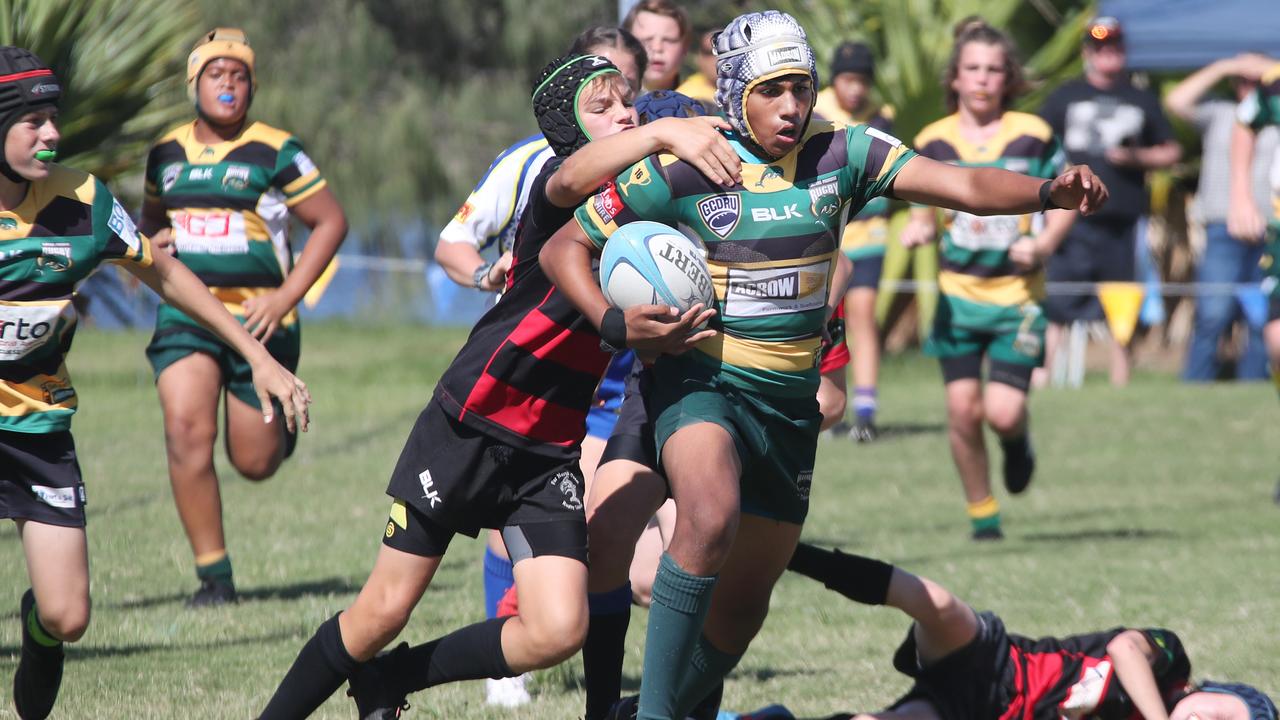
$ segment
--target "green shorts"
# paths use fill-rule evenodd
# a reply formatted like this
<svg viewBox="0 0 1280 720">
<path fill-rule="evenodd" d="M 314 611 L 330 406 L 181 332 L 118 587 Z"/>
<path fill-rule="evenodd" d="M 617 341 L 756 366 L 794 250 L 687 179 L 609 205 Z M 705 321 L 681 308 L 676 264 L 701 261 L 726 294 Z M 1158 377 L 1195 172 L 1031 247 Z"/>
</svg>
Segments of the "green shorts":
<svg viewBox="0 0 1280 720">
<path fill-rule="evenodd" d="M 656 441 L 659 453 L 667 440 L 680 428 L 702 422 L 713 423 L 725 429 L 732 438 L 743 468 L 740 488 L 741 512 L 794 524 L 802 524 L 808 512 L 810 489 L 821 419 L 816 397 L 784 398 L 760 395 L 740 388 L 723 379 L 712 369 L 695 362 L 665 356 L 653 367 L 653 405 Z"/>
<path fill-rule="evenodd" d="M 939 298 L 931 335 L 925 345 L 925 353 L 942 359 L 966 356 L 986 356 L 991 360 L 1010 364 L 1037 367 L 1043 363 L 1045 334 L 1047 321 L 1039 304 L 1031 302 L 1015 306 L 1001 306 L 981 304 L 942 294 Z"/>
<path fill-rule="evenodd" d="M 212 357 L 221 369 L 223 384 L 232 395 L 257 409 L 262 409 L 253 385 L 251 367 L 237 352 L 202 327 L 169 324 L 156 330 L 146 352 L 156 378 L 170 365 L 194 353 L 202 353 Z M 300 355 L 300 329 L 296 324 L 290 328 L 277 330 L 265 343 L 267 350 L 277 361 L 291 372 L 296 372 Z"/>
</svg>

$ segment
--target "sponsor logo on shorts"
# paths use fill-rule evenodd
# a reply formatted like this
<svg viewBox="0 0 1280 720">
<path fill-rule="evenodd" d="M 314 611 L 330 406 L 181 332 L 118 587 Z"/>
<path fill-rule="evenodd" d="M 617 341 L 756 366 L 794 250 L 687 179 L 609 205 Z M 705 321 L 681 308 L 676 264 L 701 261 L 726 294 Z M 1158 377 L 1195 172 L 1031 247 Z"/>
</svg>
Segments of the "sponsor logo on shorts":
<svg viewBox="0 0 1280 720">
<path fill-rule="evenodd" d="M 223 189 L 237 191 L 246 189 L 248 186 L 250 170 L 249 166 L 237 165 L 231 165 L 227 167 L 223 177 L 222 184 Z"/>
<path fill-rule="evenodd" d="M 31 484 L 30 488 L 38 500 L 49 506 L 64 509 L 76 509 L 76 499 L 75 488 L 58 488 Z"/>
<path fill-rule="evenodd" d="M 583 503 L 579 495 L 579 481 L 576 475 L 568 471 L 560 471 L 550 479 L 550 484 L 561 492 L 567 498 L 561 502 L 562 506 L 568 510 L 577 511 L 583 510 Z"/>
<path fill-rule="evenodd" d="M 719 237 L 726 238 L 736 227 L 739 221 L 741 212 L 741 204 L 740 197 L 736 194 L 710 196 L 699 201 L 696 206 L 700 216 L 708 228 Z"/>
<path fill-rule="evenodd" d="M 433 509 L 439 504 L 443 502 L 439 495 L 438 491 L 434 489 L 434 483 L 429 469 L 421 472 L 418 476 L 419 481 L 424 493 L 423 499 L 428 500 L 432 509 Z"/>
<path fill-rule="evenodd" d="M 596 194 L 593 199 L 593 207 L 597 214 L 605 224 L 612 223 L 624 207 L 624 205 L 613 184 L 609 184 L 604 191 Z"/>
<path fill-rule="evenodd" d="M 118 236 L 122 242 L 135 252 L 140 249 L 139 235 L 135 225 L 129 215 L 117 200 L 113 198 L 111 214 L 107 222 L 108 228 Z"/>
<path fill-rule="evenodd" d="M 37 266 L 55 272 L 61 272 L 70 268 L 73 263 L 72 245 L 68 242 L 44 242 L 41 247 L 42 256 L 37 259 Z"/>
<path fill-rule="evenodd" d="M 798 492 L 801 498 L 805 500 L 809 500 L 813 473 L 812 471 L 803 471 L 797 475 L 796 485 Z"/>
<path fill-rule="evenodd" d="M 803 52 L 799 45 L 788 45 L 779 48 L 771 49 L 768 53 L 768 61 L 771 66 L 778 66 L 790 64 L 799 64 L 803 62 Z"/>
<path fill-rule="evenodd" d="M 841 206 L 838 179 L 833 177 L 821 181 L 810 186 L 809 191 L 811 202 L 811 210 L 814 215 L 821 218 L 831 217 L 839 213 Z"/>
</svg>

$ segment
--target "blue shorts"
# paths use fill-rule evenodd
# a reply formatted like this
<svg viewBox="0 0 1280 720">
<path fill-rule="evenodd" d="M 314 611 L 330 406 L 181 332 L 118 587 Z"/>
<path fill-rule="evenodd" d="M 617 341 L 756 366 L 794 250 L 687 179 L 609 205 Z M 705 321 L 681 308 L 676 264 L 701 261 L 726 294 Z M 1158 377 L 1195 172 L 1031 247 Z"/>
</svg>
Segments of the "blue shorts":
<svg viewBox="0 0 1280 720">
<path fill-rule="evenodd" d="M 605 440 L 609 438 L 618 419 L 627 379 L 631 372 L 635 359 L 633 351 L 626 351 L 615 354 L 597 390 L 587 417 L 587 436 Z"/>
</svg>

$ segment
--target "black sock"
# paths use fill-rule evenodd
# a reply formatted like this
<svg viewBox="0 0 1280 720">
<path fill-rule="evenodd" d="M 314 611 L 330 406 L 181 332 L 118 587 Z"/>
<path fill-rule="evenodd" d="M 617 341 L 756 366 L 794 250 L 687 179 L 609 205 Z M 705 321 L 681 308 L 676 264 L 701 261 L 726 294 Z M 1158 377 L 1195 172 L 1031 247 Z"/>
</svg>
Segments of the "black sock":
<svg viewBox="0 0 1280 720">
<path fill-rule="evenodd" d="M 1026 490 L 1031 480 L 1035 467 L 1035 459 L 1029 439 L 1029 434 L 1025 433 L 1015 438 L 1001 438 L 1000 443 L 1003 454 L 1003 473 L 1006 487 L 1012 494 L 1018 494 Z"/>
<path fill-rule="evenodd" d="M 882 561 L 844 553 L 838 550 L 826 550 L 804 543 L 799 543 L 789 564 L 788 569 L 821 582 L 827 587 L 857 602 L 870 605 L 884 605 L 894 567 Z"/>
<path fill-rule="evenodd" d="M 718 717 L 724 689 L 724 683 L 722 679 L 689 713 L 688 718 L 695 720 L 714 720 Z"/>
<path fill-rule="evenodd" d="M 588 597 L 591 608 L 588 630 L 582 651 L 586 697 L 585 720 L 602 720 L 620 697 L 625 644 L 630 617 L 631 587 L 628 582 L 613 592 L 592 594 Z"/>
<path fill-rule="evenodd" d="M 283 720 L 308 717 L 336 691 L 355 669 L 358 664 L 348 653 L 344 646 L 338 622 L 337 614 L 320 626 L 301 651 L 258 720 Z"/>
<path fill-rule="evenodd" d="M 445 683 L 466 680 L 513 677 L 517 674 L 511 670 L 502 651 L 501 640 L 502 627 L 511 618 L 503 617 L 488 620 L 468 626 L 430 642 L 394 652 L 381 660 L 389 685 L 397 691 L 407 694 Z"/>
</svg>

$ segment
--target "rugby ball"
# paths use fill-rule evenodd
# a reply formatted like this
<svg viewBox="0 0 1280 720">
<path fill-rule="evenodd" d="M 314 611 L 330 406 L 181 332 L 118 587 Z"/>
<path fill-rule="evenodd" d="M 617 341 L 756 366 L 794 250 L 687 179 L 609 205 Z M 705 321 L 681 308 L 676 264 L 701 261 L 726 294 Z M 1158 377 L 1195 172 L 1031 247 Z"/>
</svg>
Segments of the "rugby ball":
<svg viewBox="0 0 1280 720">
<path fill-rule="evenodd" d="M 701 246 L 673 228 L 656 222 L 639 221 L 623 225 L 609 237 L 603 249 L 600 262 L 600 285 L 606 299 L 612 306 L 621 309 L 648 304 L 661 304 L 673 306 L 683 312 L 700 302 L 706 307 L 714 307 L 715 297 L 710 275 Z"/>
</svg>

